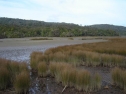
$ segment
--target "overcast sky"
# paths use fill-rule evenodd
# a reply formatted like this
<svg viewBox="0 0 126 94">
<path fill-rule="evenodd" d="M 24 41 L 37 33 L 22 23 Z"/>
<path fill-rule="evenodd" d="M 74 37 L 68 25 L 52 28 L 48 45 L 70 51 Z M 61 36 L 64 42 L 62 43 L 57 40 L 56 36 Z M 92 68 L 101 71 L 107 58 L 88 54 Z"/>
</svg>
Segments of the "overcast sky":
<svg viewBox="0 0 126 94">
<path fill-rule="evenodd" d="M 100 24 L 106 24 L 121 25 L 126 26 L 126 0 L 0 0 L 0 17 L 18 18 L 25 19 L 39 20 L 49 22 L 60 22 L 73 23 L 81 25 L 85 25 Z"/>
</svg>

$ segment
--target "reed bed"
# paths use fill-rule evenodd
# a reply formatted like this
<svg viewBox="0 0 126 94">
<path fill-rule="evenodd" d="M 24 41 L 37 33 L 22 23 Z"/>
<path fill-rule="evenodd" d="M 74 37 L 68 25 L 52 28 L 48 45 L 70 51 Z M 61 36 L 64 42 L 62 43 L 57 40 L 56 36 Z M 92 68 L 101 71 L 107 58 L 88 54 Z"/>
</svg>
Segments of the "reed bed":
<svg viewBox="0 0 126 94">
<path fill-rule="evenodd" d="M 126 70 L 123 70 L 117 67 L 113 69 L 111 73 L 113 82 L 114 85 L 118 86 L 126 91 Z"/>
<path fill-rule="evenodd" d="M 51 75 L 55 77 L 55 78 L 58 83 L 61 82 L 62 82 L 62 85 L 65 86 L 70 86 L 70 87 L 72 86 L 79 90 L 82 90 L 88 92 L 95 90 L 96 90 L 100 89 L 101 85 L 101 78 L 99 74 L 98 74 L 95 76 L 91 76 L 91 75 L 88 71 L 84 70 L 78 70 L 77 68 L 70 64 L 66 63 L 57 63 L 51 62 L 53 63 L 50 63 L 49 67 Z"/>
<path fill-rule="evenodd" d="M 0 90 L 2 90 L 6 89 L 10 87 L 15 87 L 15 90 L 19 92 L 17 93 L 24 93 L 28 90 L 29 86 L 27 86 L 27 82 L 28 81 L 30 81 L 29 72 L 27 66 L 27 64 L 22 62 L 17 62 L 13 61 L 0 58 Z M 20 84 L 24 84 L 22 83 L 26 83 L 26 84 L 25 84 L 21 87 L 19 87 L 16 85 Z M 22 77 L 18 77 L 18 75 L 20 75 L 21 73 Z M 16 80 L 17 82 L 18 80 L 18 83 L 19 84 L 17 84 Z M 23 90 L 22 88 L 23 86 Z"/>
</svg>

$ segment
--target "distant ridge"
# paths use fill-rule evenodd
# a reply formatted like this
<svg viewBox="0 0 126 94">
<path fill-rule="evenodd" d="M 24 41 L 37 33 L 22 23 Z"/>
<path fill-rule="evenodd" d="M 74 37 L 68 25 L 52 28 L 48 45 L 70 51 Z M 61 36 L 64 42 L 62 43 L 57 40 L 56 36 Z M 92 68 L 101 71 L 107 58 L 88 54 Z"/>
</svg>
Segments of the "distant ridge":
<svg viewBox="0 0 126 94">
<path fill-rule="evenodd" d="M 18 19 L 1 17 L 0 20 L 0 38 L 14 38 L 31 37 L 66 37 L 83 36 L 119 36 L 119 34 L 116 30 L 110 29 L 96 28 L 96 27 L 92 25 L 93 26 L 80 26 L 76 24 L 70 23 L 62 23 L 48 22 L 32 20 L 28 20 Z"/>
<path fill-rule="evenodd" d="M 91 25 L 91 27 L 94 27 L 100 29 L 109 30 L 113 30 L 117 32 L 117 34 L 118 32 L 120 36 L 126 36 L 126 27 L 122 26 L 119 26 L 107 24 L 94 24 L 96 25 Z"/>
</svg>

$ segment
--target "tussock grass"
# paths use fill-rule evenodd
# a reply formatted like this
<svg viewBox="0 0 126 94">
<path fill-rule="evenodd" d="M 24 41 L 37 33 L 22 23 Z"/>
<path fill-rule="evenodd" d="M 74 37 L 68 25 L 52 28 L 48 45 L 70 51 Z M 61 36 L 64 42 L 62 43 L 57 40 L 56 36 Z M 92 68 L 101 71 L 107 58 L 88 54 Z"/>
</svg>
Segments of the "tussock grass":
<svg viewBox="0 0 126 94">
<path fill-rule="evenodd" d="M 67 38 L 70 40 L 74 40 L 75 39 L 71 37 Z"/>
<path fill-rule="evenodd" d="M 30 65 L 32 69 L 37 70 L 38 64 L 43 58 L 43 53 L 41 52 L 32 52 L 30 56 Z"/>
<path fill-rule="evenodd" d="M 126 44 L 126 39 L 124 38 L 117 38 L 115 39 L 109 39 L 109 41 L 107 42 L 94 43 L 84 44 L 75 45 L 65 46 L 61 46 L 53 48 L 47 49 L 44 53 L 40 52 L 33 52 L 31 55 L 31 65 L 32 69 L 38 70 L 36 66 L 38 66 L 39 62 L 47 62 L 45 63 L 49 64 L 49 70 L 51 75 L 54 76 L 57 82 L 62 82 L 62 85 L 66 86 L 72 86 L 78 89 L 78 90 L 82 90 L 88 92 L 95 90 L 97 90 L 101 88 L 101 76 L 97 73 L 93 75 L 89 74 L 91 73 L 85 70 L 77 70 L 75 66 L 83 65 L 88 66 L 92 66 L 97 67 L 97 66 L 116 67 L 114 66 L 122 67 L 126 67 L 126 57 L 125 59 L 126 53 L 126 48 L 125 50 Z M 120 69 L 116 69 L 112 71 L 112 75 L 113 83 L 114 83 L 118 86 L 125 89 L 126 91 L 126 84 L 125 86 L 126 81 L 123 79 L 126 79 L 126 76 L 122 76 L 122 73 L 125 75 L 126 72 L 122 72 Z"/>
<path fill-rule="evenodd" d="M 17 93 L 22 93 L 26 94 L 28 91 L 30 84 L 30 78 L 29 73 L 25 72 L 27 71 L 22 71 L 20 74 L 16 75 L 16 78 L 14 82 L 14 87 Z"/>
<path fill-rule="evenodd" d="M 79 90 L 84 90 L 82 91 L 91 92 L 89 91 L 100 89 L 101 85 L 101 78 L 99 74 L 96 74 L 94 77 L 92 76 L 91 75 L 88 71 L 84 70 L 78 70 L 77 68 L 70 64 L 64 63 L 57 63 L 51 62 L 53 63 L 50 63 L 49 67 L 51 75 L 52 75 L 57 79 L 55 80 L 59 83 L 60 82 L 62 82 L 62 85 L 65 86 L 66 86 L 66 85 L 71 87 L 72 86 Z"/>
<path fill-rule="evenodd" d="M 99 73 L 95 73 L 93 83 L 93 89 L 96 90 L 101 88 L 101 83 L 102 85 L 101 81 L 102 83 L 101 75 L 100 77 Z"/>
<path fill-rule="evenodd" d="M 71 63 L 78 66 L 79 65 L 93 66 L 97 67 L 95 66 L 106 66 L 110 67 L 115 66 L 121 66 L 125 67 L 126 65 L 125 61 L 126 62 L 125 56 L 118 55 L 114 54 L 110 55 L 111 54 L 103 54 L 95 52 L 86 51 L 76 50 L 72 50 L 74 51 L 62 52 L 57 52 L 52 54 L 52 53 L 48 56 L 49 60 L 49 62 L 64 62 Z"/>
<path fill-rule="evenodd" d="M 15 86 L 16 83 L 17 88 L 15 88 L 17 92 L 18 90 L 19 89 L 20 89 L 18 93 L 20 93 L 25 92 L 23 93 L 27 92 L 24 90 L 28 89 L 25 87 L 27 87 L 26 83 L 27 85 L 26 81 L 27 82 L 26 80 L 28 80 L 26 76 L 25 76 L 27 73 L 27 77 L 29 74 L 29 70 L 28 72 L 27 64 L 22 62 L 17 62 L 13 61 L 0 58 L 0 89 L 3 89 L 1 90 L 6 89 L 9 87 L 11 87 Z M 16 80 L 17 81 L 23 84 L 20 79 L 23 79 L 25 84 L 23 85 L 23 89 L 22 89 L 18 88 L 17 84 Z M 22 78 L 16 76 L 18 75 L 23 75 L 22 77 Z M 29 79 L 30 81 L 30 76 Z M 24 75 L 22 74 L 26 74 Z"/>
<path fill-rule="evenodd" d="M 33 38 L 30 40 L 54 40 L 51 38 Z"/>
<path fill-rule="evenodd" d="M 48 70 L 46 62 L 40 62 L 38 65 L 38 75 L 44 77 L 47 75 L 47 70 Z"/>
<path fill-rule="evenodd" d="M 24 71 L 29 72 L 28 67 L 28 65 L 24 62 L 22 62 L 18 65 L 20 65 L 19 68 L 20 73 L 22 71 Z"/>
<path fill-rule="evenodd" d="M 112 77 L 113 83 L 114 84 L 117 86 L 118 86 L 126 91 L 126 71 L 121 69 L 117 67 L 113 69 L 111 73 Z"/>
<path fill-rule="evenodd" d="M 85 70 L 82 70 L 78 71 L 76 79 L 76 88 L 79 90 L 83 90 L 87 92 L 90 91 L 91 87 L 90 85 L 91 83 L 91 76 L 89 72 Z"/>
<path fill-rule="evenodd" d="M 10 65 L 10 70 L 13 76 L 14 75 L 19 73 L 19 66 L 18 62 L 11 62 Z"/>
<path fill-rule="evenodd" d="M 9 72 L 6 68 L 0 67 L 0 91 L 2 89 L 6 89 L 8 86 L 10 82 L 10 76 Z"/>
</svg>

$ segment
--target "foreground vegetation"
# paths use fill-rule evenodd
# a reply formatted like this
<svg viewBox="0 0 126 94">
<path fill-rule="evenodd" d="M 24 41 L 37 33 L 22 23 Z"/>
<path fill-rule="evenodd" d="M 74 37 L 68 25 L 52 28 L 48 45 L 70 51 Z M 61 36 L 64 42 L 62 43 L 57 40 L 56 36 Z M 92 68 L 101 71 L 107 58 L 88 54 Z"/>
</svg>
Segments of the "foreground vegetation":
<svg viewBox="0 0 126 94">
<path fill-rule="evenodd" d="M 41 21 L 27 20 L 18 19 L 6 18 L 0 18 L 0 38 L 14 38 L 31 37 L 66 37 L 83 36 L 119 36 L 119 33 L 118 33 L 113 30 L 109 30 L 99 29 L 89 26 L 80 26 L 76 24 L 66 23 L 61 23 L 45 22 Z"/>
<path fill-rule="evenodd" d="M 49 75 L 53 77 L 55 77 L 57 83 L 63 82 L 62 83 L 62 85 L 65 86 L 74 87 L 78 90 L 80 91 L 82 90 L 86 92 L 90 92 L 95 90 L 99 90 L 101 87 L 101 77 L 97 72 L 95 75 L 91 75 L 91 73 L 86 70 L 79 70 L 74 66 L 71 64 L 70 64 L 63 62 L 57 62 L 59 63 L 54 62 L 50 62 L 48 66 L 48 63 L 43 62 L 40 60 L 38 61 L 37 59 L 37 62 L 32 62 L 31 65 L 32 69 L 36 70 L 38 72 L 38 76 L 43 77 L 47 77 L 45 76 Z M 38 52 L 34 52 L 35 55 Z M 37 67 L 33 67 L 34 64 Z M 38 51 L 39 55 L 41 54 Z M 33 53 L 32 54 L 33 56 Z M 33 58 L 32 59 L 33 61 Z"/>
<path fill-rule="evenodd" d="M 116 67 L 116 68 L 113 69 L 111 73 L 113 82 L 113 84 L 125 90 L 126 92 L 126 70 L 122 70 L 122 69 Z"/>
<path fill-rule="evenodd" d="M 32 69 L 38 71 L 38 74 L 41 74 L 41 76 L 46 76 L 46 74 L 51 73 L 52 76 L 54 76 L 57 82 L 63 82 L 61 83 L 65 86 L 74 86 L 76 89 L 91 92 L 89 91 L 100 89 L 101 85 L 101 78 L 99 74 L 97 72 L 95 75 L 91 75 L 90 72 L 89 72 L 85 70 L 79 70 L 75 67 L 78 66 L 82 65 L 87 66 L 91 66 L 98 67 L 96 66 L 105 67 L 121 67 L 125 68 L 126 66 L 126 57 L 125 59 L 126 53 L 126 48 L 125 50 L 126 44 L 126 39 L 124 38 L 115 38 L 113 39 L 109 39 L 109 41 L 107 42 L 94 43 L 84 44 L 75 45 L 67 46 L 62 46 L 54 48 L 49 49 L 44 52 L 33 52 L 31 55 L 30 64 Z M 116 85 L 121 87 L 125 89 L 125 83 L 123 83 L 124 81 L 125 76 L 122 74 L 125 74 L 125 72 L 123 72 L 118 69 L 113 69 L 112 74 L 113 83 L 117 84 Z"/>
<path fill-rule="evenodd" d="M 45 77 L 49 76 L 54 77 L 57 83 L 61 82 L 64 87 L 73 87 L 80 91 L 90 92 L 92 91 L 99 90 L 101 87 L 102 81 L 101 77 L 98 73 L 92 74 L 88 71 L 84 69 L 79 69 L 77 66 L 85 65 L 83 66 L 103 67 L 115 67 L 111 72 L 113 83 L 115 85 L 125 90 L 126 92 L 126 80 L 125 82 L 126 76 L 126 70 L 125 72 L 126 64 L 126 48 L 125 50 L 126 44 L 126 38 L 115 38 L 113 39 L 109 39 L 109 41 L 105 42 L 96 43 L 82 44 L 76 45 L 62 46 L 48 49 L 44 52 L 35 52 L 31 53 L 30 58 L 30 65 L 32 69 L 32 72 L 37 72 L 38 76 L 41 77 Z M 29 88 L 30 82 L 29 70 L 28 69 L 26 63 L 22 63 L 11 61 L 4 59 L 0 59 L 0 90 L 4 90 L 10 87 L 14 87 L 16 92 L 19 93 L 27 93 Z"/>
<path fill-rule="evenodd" d="M 0 90 L 4 90 L 10 87 L 14 87 L 17 94 L 18 93 L 22 93 L 26 94 L 28 92 L 30 84 L 30 80 L 29 71 L 27 67 L 26 63 L 20 62 L 21 63 L 17 62 L 8 60 L 0 58 Z"/>
</svg>

